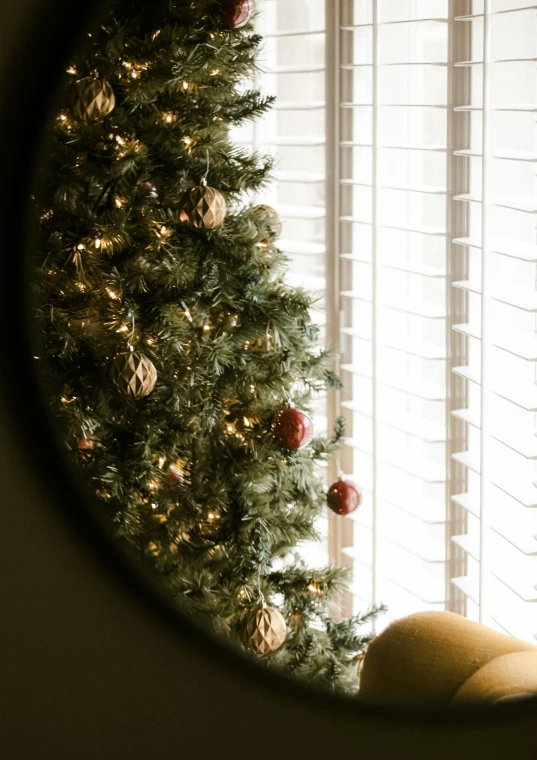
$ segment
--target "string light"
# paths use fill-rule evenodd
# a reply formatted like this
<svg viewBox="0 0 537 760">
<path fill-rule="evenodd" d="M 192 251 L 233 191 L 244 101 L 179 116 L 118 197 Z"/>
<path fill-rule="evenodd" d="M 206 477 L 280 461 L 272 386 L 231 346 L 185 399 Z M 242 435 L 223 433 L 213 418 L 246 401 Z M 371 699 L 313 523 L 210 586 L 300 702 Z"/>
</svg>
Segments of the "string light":
<svg viewBox="0 0 537 760">
<path fill-rule="evenodd" d="M 85 250 L 85 246 L 81 243 L 77 245 L 77 250 L 80 251 Z"/>
<path fill-rule="evenodd" d="M 185 91 L 189 89 L 189 83 L 185 81 L 183 81 L 182 86 Z"/>
<path fill-rule="evenodd" d="M 214 69 L 211 73 L 211 76 L 215 76 L 219 74 L 220 74 L 220 69 L 216 68 L 218 69 Z"/>
<path fill-rule="evenodd" d="M 101 239 L 97 238 L 95 240 L 95 248 L 98 249 L 101 247 Z"/>
<path fill-rule="evenodd" d="M 117 208 L 121 208 L 124 204 L 125 200 L 119 197 L 116 197 L 114 201 L 115 204 Z"/>
<path fill-rule="evenodd" d="M 124 333 L 128 331 L 129 330 L 129 326 L 127 325 L 122 325 L 121 327 L 117 329 L 117 332 L 120 333 Z"/>
<path fill-rule="evenodd" d="M 112 300 L 116 300 L 118 297 L 115 291 L 111 290 L 110 288 L 106 288 L 106 291 L 108 295 Z"/>
<path fill-rule="evenodd" d="M 66 71 L 68 74 L 75 75 L 77 74 L 76 69 L 72 66 L 70 66 Z"/>
<path fill-rule="evenodd" d="M 160 456 L 158 462 L 159 468 L 161 469 L 163 468 L 166 461 L 166 459 L 164 456 Z"/>
<path fill-rule="evenodd" d="M 193 139 L 187 136 L 186 136 L 182 138 L 182 142 L 188 147 L 191 147 L 193 143 Z"/>
<path fill-rule="evenodd" d="M 162 30 L 157 30 L 152 36 L 152 40 L 154 40 L 160 35 L 161 31 Z"/>
</svg>

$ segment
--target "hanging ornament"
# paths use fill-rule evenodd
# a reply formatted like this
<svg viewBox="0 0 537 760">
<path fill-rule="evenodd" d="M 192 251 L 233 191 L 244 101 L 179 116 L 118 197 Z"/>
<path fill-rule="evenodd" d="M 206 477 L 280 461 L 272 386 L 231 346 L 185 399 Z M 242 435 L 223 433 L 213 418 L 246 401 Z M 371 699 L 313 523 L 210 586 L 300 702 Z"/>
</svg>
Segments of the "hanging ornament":
<svg viewBox="0 0 537 760">
<path fill-rule="evenodd" d="M 92 77 L 87 77 L 75 83 L 75 95 L 73 99 L 72 108 L 74 114 L 81 121 L 92 121 L 96 122 L 100 121 L 110 113 L 115 108 L 115 95 L 109 83 L 104 80 Z"/>
<path fill-rule="evenodd" d="M 169 479 L 171 483 L 176 484 L 182 484 L 185 479 L 185 464 L 186 460 L 180 459 L 174 463 L 169 466 Z"/>
<path fill-rule="evenodd" d="M 253 653 L 259 655 L 265 655 L 276 651 L 284 644 L 286 637 L 286 624 L 284 619 L 280 612 L 274 608 L 264 605 L 253 610 L 248 614 L 242 636 L 243 643 Z"/>
<path fill-rule="evenodd" d="M 330 509 L 335 513 L 342 516 L 348 515 L 353 512 L 361 505 L 362 499 L 360 492 L 350 483 L 345 481 L 341 475 L 337 482 L 332 485 L 329 490 L 327 496 L 327 502 Z"/>
<path fill-rule="evenodd" d="M 87 437 L 82 437 L 77 439 L 77 446 L 80 451 L 91 451 L 95 449 L 99 444 L 98 439 L 92 435 Z"/>
<path fill-rule="evenodd" d="M 272 431 L 275 438 L 283 447 L 290 449 L 297 450 L 306 446 L 311 442 L 313 435 L 313 424 L 308 415 L 301 411 L 293 408 L 288 408 L 280 412 L 276 417 L 272 426 Z"/>
<path fill-rule="evenodd" d="M 254 208 L 254 213 L 260 218 L 263 228 L 261 232 L 260 242 L 268 244 L 274 242 L 281 234 L 283 229 L 283 225 L 279 214 L 275 209 L 267 205 L 259 205 Z"/>
<path fill-rule="evenodd" d="M 139 183 L 138 187 L 141 193 L 148 196 L 150 198 L 154 199 L 158 198 L 158 193 L 155 186 L 149 181 Z"/>
<path fill-rule="evenodd" d="M 127 352 L 117 355 L 112 363 L 111 375 L 113 380 L 120 392 L 129 397 L 136 399 L 144 397 L 150 394 L 154 389 L 157 379 L 157 371 L 154 365 L 148 357 L 142 353 L 132 352 Z"/>
<path fill-rule="evenodd" d="M 191 227 L 198 230 L 209 230 L 216 229 L 221 226 L 225 218 L 227 211 L 227 204 L 222 194 L 216 189 L 203 184 L 202 185 L 194 187 L 184 195 L 182 203 L 182 209 L 180 213 L 180 220 Z"/>
<path fill-rule="evenodd" d="M 223 26 L 227 29 L 237 29 L 242 27 L 247 24 L 250 19 L 252 11 L 252 4 L 251 0 L 221 0 L 222 10 L 222 20 Z"/>
<path fill-rule="evenodd" d="M 45 224 L 53 219 L 54 215 L 54 211 L 48 207 L 40 207 L 38 210 L 38 215 L 40 224 Z"/>
</svg>

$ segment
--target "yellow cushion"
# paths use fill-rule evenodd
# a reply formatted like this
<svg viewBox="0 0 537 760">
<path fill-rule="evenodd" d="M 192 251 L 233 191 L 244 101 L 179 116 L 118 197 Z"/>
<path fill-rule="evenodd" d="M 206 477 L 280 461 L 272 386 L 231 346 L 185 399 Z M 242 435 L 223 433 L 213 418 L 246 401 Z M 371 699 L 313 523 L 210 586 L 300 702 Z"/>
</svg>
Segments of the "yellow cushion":
<svg viewBox="0 0 537 760">
<path fill-rule="evenodd" d="M 451 612 L 421 612 L 401 619 L 393 623 L 371 642 L 364 660 L 360 678 L 360 695 L 364 698 L 386 701 L 425 701 L 429 703 L 449 703 L 469 678 L 489 662 L 503 655 L 521 651 L 537 652 L 537 646 L 497 632 Z"/>
<path fill-rule="evenodd" d="M 528 651 L 512 653 L 498 657 L 486 664 L 470 677 L 457 692 L 451 703 L 457 704 L 481 701 L 494 702 L 507 697 L 537 693 L 537 652 Z"/>
</svg>

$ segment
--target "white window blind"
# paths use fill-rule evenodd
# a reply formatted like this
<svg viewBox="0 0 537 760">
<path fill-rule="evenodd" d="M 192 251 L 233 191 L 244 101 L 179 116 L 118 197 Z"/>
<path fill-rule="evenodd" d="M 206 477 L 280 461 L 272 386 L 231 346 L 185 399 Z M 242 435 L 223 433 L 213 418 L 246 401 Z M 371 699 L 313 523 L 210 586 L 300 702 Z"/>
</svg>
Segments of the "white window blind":
<svg viewBox="0 0 537 760">
<path fill-rule="evenodd" d="M 535 286 L 537 197 L 535 193 L 537 85 L 537 6 L 520 0 L 488 0 L 472 4 L 454 23 L 454 33 L 465 35 L 468 56 L 461 67 L 466 94 L 456 102 L 456 118 L 464 120 L 463 141 L 455 145 L 455 171 L 466 175 L 466 191 L 455 196 L 467 225 L 463 235 L 456 237 L 454 255 L 464 260 L 465 277 L 452 285 L 464 294 L 467 319 L 452 328 L 465 336 L 466 354 L 463 366 L 455 369 L 464 379 L 467 388 L 465 408 L 454 411 L 466 427 L 467 446 L 453 456 L 467 471 L 465 491 L 453 498 L 467 513 L 465 530 L 452 539 L 466 554 L 466 572 L 452 581 L 465 594 L 467 615 L 532 642 L 537 638 L 537 521 L 537 497 L 535 463 L 537 457 L 535 372 L 537 357 L 536 325 L 537 297 Z"/>
<path fill-rule="evenodd" d="M 335 228 L 334 247 L 338 254 L 337 303 L 345 389 L 339 402 L 351 427 L 344 465 L 364 486 L 364 507 L 354 515 L 353 536 L 339 543 L 339 555 L 353 558 L 355 570 L 355 606 L 383 600 L 390 612 L 378 625 L 416 610 L 448 608 L 530 641 L 536 638 L 537 567 L 535 462 L 537 458 L 535 366 L 537 362 L 535 268 L 537 256 L 535 217 L 537 6 L 513 0 L 477 2 L 437 0 L 337 0 L 331 7 L 330 27 L 337 40 L 331 74 L 335 92 L 327 120 L 335 125 L 332 154 L 338 188 L 327 211 L 328 225 Z"/>
</svg>

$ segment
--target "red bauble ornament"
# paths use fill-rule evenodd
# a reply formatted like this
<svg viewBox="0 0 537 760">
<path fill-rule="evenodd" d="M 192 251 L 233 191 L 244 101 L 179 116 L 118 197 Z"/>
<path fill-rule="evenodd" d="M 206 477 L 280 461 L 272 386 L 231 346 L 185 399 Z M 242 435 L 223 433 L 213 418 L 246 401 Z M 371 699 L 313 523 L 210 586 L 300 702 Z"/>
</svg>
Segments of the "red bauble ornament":
<svg viewBox="0 0 537 760">
<path fill-rule="evenodd" d="M 183 484 L 185 477 L 185 460 L 179 460 L 169 466 L 169 481 L 173 484 Z"/>
<path fill-rule="evenodd" d="M 360 492 L 350 483 L 342 479 L 340 479 L 330 487 L 327 496 L 327 502 L 330 509 L 335 513 L 342 516 L 348 515 L 357 509 L 361 505 L 362 499 Z"/>
<path fill-rule="evenodd" d="M 227 29 L 235 29 L 243 27 L 250 19 L 252 11 L 252 4 L 251 0 L 222 0 L 222 18 L 223 26 Z"/>
<path fill-rule="evenodd" d="M 275 438 L 280 444 L 286 448 L 296 450 L 300 449 L 308 445 L 312 439 L 313 435 L 313 424 L 308 415 L 301 411 L 293 408 L 289 408 L 280 412 L 276 417 L 273 423 L 272 430 Z"/>
</svg>

